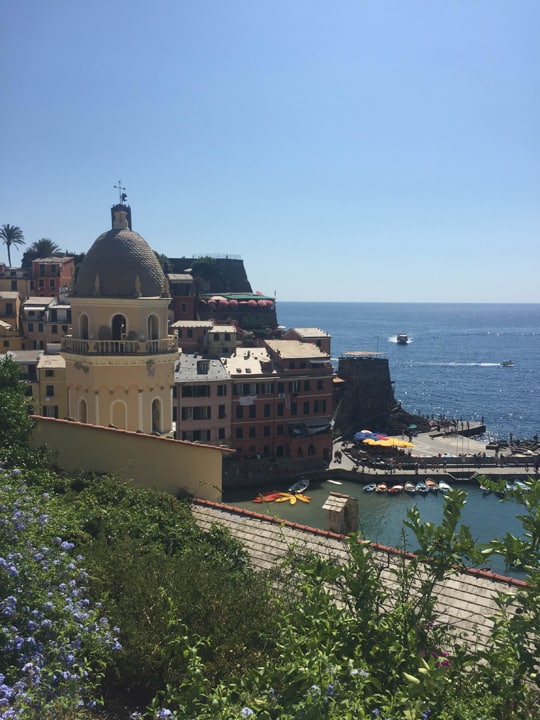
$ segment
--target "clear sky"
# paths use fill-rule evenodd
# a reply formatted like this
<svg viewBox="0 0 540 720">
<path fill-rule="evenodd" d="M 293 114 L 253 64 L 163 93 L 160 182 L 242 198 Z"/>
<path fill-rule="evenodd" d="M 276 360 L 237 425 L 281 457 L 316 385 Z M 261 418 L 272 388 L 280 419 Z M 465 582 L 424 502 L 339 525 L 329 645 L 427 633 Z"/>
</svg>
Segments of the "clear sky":
<svg viewBox="0 0 540 720">
<path fill-rule="evenodd" d="M 133 226 L 156 251 L 169 256 L 223 254 L 242 256 L 252 287 L 283 300 L 497 302 L 540 302 L 540 2 L 536 0 L 58 0 L 3 0 L 0 7 L 0 222 L 21 226 L 28 244 L 47 236 L 67 251 L 84 252 L 110 224 L 110 208 L 119 198 L 114 186 L 121 179 L 133 212 Z M 11 250 L 14 264 L 19 264 L 24 248 Z M 1 245 L 0 259 L 7 263 L 7 252 Z"/>
</svg>

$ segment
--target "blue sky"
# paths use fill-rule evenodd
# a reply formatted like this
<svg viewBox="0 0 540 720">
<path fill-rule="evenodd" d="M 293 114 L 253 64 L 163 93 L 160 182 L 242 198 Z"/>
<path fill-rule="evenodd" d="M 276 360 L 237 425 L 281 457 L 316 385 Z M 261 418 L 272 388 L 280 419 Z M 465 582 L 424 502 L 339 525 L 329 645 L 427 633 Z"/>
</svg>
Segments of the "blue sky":
<svg viewBox="0 0 540 720">
<path fill-rule="evenodd" d="M 90 0 L 4 0 L 0 9 L 1 157 L 0 222 L 21 226 L 28 244 L 46 236 L 66 250 L 84 252 L 110 224 L 110 206 L 116 202 L 118 179 L 126 186 L 135 228 L 155 250 L 170 256 L 217 254 L 241 255 L 254 290 L 277 295 L 277 300 L 475 302 L 540 302 L 540 3 L 536 0 L 297 0 Z M 19 263 L 23 252 L 12 250 L 13 263 Z M 0 245 L 0 260 L 7 262 L 5 247 Z"/>
</svg>

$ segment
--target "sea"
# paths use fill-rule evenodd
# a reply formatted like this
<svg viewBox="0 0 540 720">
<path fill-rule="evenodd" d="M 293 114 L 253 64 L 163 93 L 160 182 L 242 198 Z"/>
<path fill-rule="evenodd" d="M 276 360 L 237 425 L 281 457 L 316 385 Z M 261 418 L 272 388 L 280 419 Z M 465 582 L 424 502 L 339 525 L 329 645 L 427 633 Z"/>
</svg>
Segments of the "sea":
<svg viewBox="0 0 540 720">
<path fill-rule="evenodd" d="M 277 302 L 278 323 L 286 327 L 318 327 L 332 337 L 331 356 L 336 370 L 341 354 L 357 351 L 377 352 L 388 359 L 396 399 L 411 413 L 483 422 L 488 430 L 484 439 L 531 439 L 540 432 L 540 304 L 343 303 L 339 302 Z M 323 504 L 331 491 L 343 492 L 359 499 L 359 531 L 365 538 L 388 546 L 414 548 L 414 540 L 402 524 L 410 507 L 417 505 L 422 521 L 441 522 L 444 502 L 441 494 L 418 497 L 403 494 L 398 497 L 364 493 L 360 483 L 331 479 L 310 486 L 311 503 L 253 505 L 253 490 L 234 491 L 223 496 L 226 502 L 314 527 L 324 528 Z M 516 516 L 524 509 L 512 501 L 502 501 L 496 494 L 484 495 L 475 483 L 463 486 L 468 498 L 461 518 L 478 542 L 485 543 L 508 532 L 521 536 L 524 530 Z M 494 571 L 520 578 L 519 571 L 506 567 L 501 559 L 492 556 L 486 563 Z M 397 345 L 397 333 L 406 333 L 411 341 L 406 345 Z M 503 361 L 512 361 L 512 366 L 501 366 Z M 277 489 L 270 484 L 265 489 Z"/>
<path fill-rule="evenodd" d="M 319 327 L 332 337 L 332 360 L 336 369 L 340 355 L 353 351 L 378 352 L 388 360 L 396 398 L 410 413 L 484 422 L 490 437 L 507 440 L 511 432 L 514 438 L 529 439 L 540 432 L 540 304 L 478 304 L 277 302 L 278 323 L 287 327 Z M 406 333 L 411 341 L 406 345 L 397 345 L 397 333 Z M 511 360 L 512 367 L 502 367 L 501 362 Z"/>
</svg>

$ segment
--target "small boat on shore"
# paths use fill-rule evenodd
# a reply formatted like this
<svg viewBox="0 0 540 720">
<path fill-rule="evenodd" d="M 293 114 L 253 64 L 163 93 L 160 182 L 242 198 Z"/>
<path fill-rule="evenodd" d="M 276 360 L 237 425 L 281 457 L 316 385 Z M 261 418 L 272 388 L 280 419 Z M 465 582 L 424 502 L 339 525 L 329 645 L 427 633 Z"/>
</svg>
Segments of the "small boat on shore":
<svg viewBox="0 0 540 720">
<path fill-rule="evenodd" d="M 375 492 L 380 493 L 386 493 L 388 488 L 386 483 L 383 482 L 376 485 L 375 490 Z"/>
<path fill-rule="evenodd" d="M 371 492 L 375 491 L 376 487 L 376 484 L 374 483 L 370 483 L 363 488 L 364 492 L 370 493 Z"/>
<path fill-rule="evenodd" d="M 433 492 L 437 492 L 439 489 L 439 485 L 436 481 L 431 478 L 428 478 L 425 482 L 426 485 L 429 491 Z"/>
<path fill-rule="evenodd" d="M 440 481 L 438 487 L 440 492 L 445 493 L 449 492 L 451 490 L 451 486 L 446 482 L 444 481 Z"/>
<path fill-rule="evenodd" d="M 411 481 L 407 481 L 404 485 L 404 489 L 406 493 L 412 494 L 416 493 L 417 489 L 416 485 L 412 482 Z"/>
<path fill-rule="evenodd" d="M 388 494 L 395 495 L 400 494 L 403 490 L 403 485 L 399 484 L 394 484 L 396 485 L 390 486 L 387 490 Z"/>
<path fill-rule="evenodd" d="M 416 493 L 424 494 L 424 495 L 428 493 L 428 488 L 425 482 L 421 481 L 416 484 Z"/>
</svg>

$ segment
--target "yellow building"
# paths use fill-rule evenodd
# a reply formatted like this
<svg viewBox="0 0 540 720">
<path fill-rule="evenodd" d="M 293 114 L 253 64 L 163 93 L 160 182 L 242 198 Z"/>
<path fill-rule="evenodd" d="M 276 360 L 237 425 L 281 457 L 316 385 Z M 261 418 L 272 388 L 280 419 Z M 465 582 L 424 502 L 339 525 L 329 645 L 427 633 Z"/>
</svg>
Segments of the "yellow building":
<svg viewBox="0 0 540 720">
<path fill-rule="evenodd" d="M 65 418 L 67 413 L 67 403 L 65 373 L 66 361 L 60 354 L 39 353 L 37 363 L 37 382 L 34 386 L 33 399 L 34 414 L 54 418 Z"/>
<path fill-rule="evenodd" d="M 172 430 L 172 388 L 174 384 L 174 366 L 178 350 L 176 336 L 168 335 L 168 307 L 170 300 L 167 281 L 155 254 L 146 241 L 128 226 L 129 208 L 121 204 L 113 207 L 113 228 L 98 237 L 83 260 L 70 302 L 72 311 L 72 334 L 62 339 L 62 353 L 66 361 L 66 374 L 68 417 L 86 423 L 148 433 L 166 434 Z"/>
</svg>

